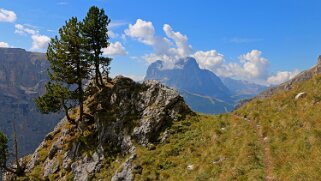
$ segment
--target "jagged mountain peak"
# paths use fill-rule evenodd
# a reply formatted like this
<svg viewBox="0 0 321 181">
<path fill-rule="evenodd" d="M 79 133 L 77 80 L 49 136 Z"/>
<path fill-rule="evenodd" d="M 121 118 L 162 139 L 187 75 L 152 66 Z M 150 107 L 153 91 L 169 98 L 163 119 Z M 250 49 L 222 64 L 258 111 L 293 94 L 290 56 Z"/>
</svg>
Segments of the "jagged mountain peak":
<svg viewBox="0 0 321 181">
<path fill-rule="evenodd" d="M 230 100 L 230 92 L 222 82 L 220 78 L 211 71 L 207 70 L 200 69 L 198 64 L 194 58 L 188 57 L 190 58 L 185 58 L 178 60 L 175 64 L 175 68 L 169 69 L 164 68 L 165 61 L 157 61 L 149 66 L 144 80 L 157 80 L 165 84 L 178 90 L 187 91 L 206 96 L 215 97 L 222 100 Z"/>
</svg>

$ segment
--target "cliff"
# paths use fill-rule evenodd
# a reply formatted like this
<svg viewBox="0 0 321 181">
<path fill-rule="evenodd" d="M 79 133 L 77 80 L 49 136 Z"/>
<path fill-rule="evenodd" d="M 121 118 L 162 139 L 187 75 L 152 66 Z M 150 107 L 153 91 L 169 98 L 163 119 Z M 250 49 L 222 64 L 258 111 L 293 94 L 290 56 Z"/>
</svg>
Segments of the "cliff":
<svg viewBox="0 0 321 181">
<path fill-rule="evenodd" d="M 54 114 L 48 115 L 44 115 L 38 112 L 34 104 L 34 98 L 42 94 L 44 90 L 44 84 L 48 81 L 47 70 L 49 63 L 46 59 L 45 54 L 39 53 L 28 52 L 22 49 L 14 48 L 0 48 L 0 131 L 6 133 L 11 139 L 13 127 L 12 121 L 15 121 L 18 139 L 20 156 L 31 153 L 41 141 L 41 140 L 49 131 L 53 129 L 57 122 L 63 116 Z"/>
</svg>

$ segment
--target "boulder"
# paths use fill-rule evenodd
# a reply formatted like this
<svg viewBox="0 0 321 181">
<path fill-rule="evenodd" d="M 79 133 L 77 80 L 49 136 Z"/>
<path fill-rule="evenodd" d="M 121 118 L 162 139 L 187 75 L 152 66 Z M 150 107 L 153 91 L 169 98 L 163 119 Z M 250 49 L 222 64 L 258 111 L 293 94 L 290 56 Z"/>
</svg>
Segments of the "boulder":
<svg viewBox="0 0 321 181">
<path fill-rule="evenodd" d="M 297 100 L 306 96 L 307 94 L 305 92 L 301 92 L 299 93 L 295 96 L 295 100 Z"/>
</svg>

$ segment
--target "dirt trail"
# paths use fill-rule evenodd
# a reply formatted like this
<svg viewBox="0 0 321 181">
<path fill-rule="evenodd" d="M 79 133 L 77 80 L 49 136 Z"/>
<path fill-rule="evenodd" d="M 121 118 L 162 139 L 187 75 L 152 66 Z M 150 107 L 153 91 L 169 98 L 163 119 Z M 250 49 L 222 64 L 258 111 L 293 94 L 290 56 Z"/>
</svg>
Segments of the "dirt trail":
<svg viewBox="0 0 321 181">
<path fill-rule="evenodd" d="M 245 121 L 249 123 L 254 130 L 255 130 L 257 138 L 260 144 L 263 149 L 263 160 L 265 168 L 265 174 L 266 176 L 265 180 L 268 181 L 272 181 L 276 180 L 274 176 L 273 175 L 273 165 L 272 158 L 267 137 L 264 137 L 262 127 L 251 120 L 247 118 L 241 117 L 237 115 L 233 115 L 236 117 Z"/>
</svg>

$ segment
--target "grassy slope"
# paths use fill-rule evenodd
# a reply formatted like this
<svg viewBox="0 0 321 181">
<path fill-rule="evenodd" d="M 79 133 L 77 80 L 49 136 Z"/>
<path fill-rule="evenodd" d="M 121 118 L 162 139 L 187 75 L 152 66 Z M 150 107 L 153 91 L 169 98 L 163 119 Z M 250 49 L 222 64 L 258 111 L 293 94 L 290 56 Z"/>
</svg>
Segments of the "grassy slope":
<svg viewBox="0 0 321 181">
<path fill-rule="evenodd" d="M 309 80 L 295 85 L 293 89 L 289 91 L 279 91 L 270 98 L 263 100 L 255 100 L 244 106 L 235 112 L 236 113 L 253 121 L 258 125 L 260 125 L 267 140 L 271 153 L 273 168 L 273 175 L 279 180 L 319 180 L 321 176 L 321 76 L 317 76 Z M 295 100 L 295 96 L 301 92 L 305 92 L 308 94 L 305 97 Z"/>
<path fill-rule="evenodd" d="M 184 178 L 184 180 L 263 180 L 264 173 L 261 149 L 255 136 L 255 132 L 248 123 L 233 118 L 227 115 L 215 116 L 210 116 L 201 115 L 194 117 L 190 117 L 183 121 L 176 122 L 170 130 L 171 135 L 167 141 L 157 146 L 155 150 L 149 150 L 148 148 L 138 147 L 137 154 L 137 158 L 134 163 L 142 167 L 142 173 L 134 175 L 136 180 L 180 180 Z M 187 169 L 189 165 L 194 165 L 192 170 Z"/>
<path fill-rule="evenodd" d="M 190 116 L 183 120 L 176 122 L 169 128 L 170 136 L 165 142 L 159 144 L 153 149 L 137 146 L 137 157 L 134 161 L 135 167 L 135 180 L 242 180 L 265 180 L 267 171 L 265 147 L 269 148 L 269 162 L 273 177 L 279 180 L 319 180 L 321 172 L 321 75 L 310 80 L 297 84 L 291 91 L 279 91 L 270 98 L 262 100 L 257 99 L 250 102 L 233 113 L 224 115 L 212 116 L 204 115 Z M 93 177 L 93 180 L 104 179 L 110 179 L 115 172 L 126 158 L 120 155 L 107 161 L 100 173 Z M 42 172 L 41 164 L 30 174 L 36 177 Z M 306 96 L 297 100 L 293 98 L 300 92 L 307 92 Z M 41 153 L 46 157 L 48 145 Z M 264 138 L 266 144 L 262 144 L 262 137 Z M 254 127 L 259 126 L 259 130 Z M 55 178 L 53 174 L 52 181 Z"/>
</svg>

